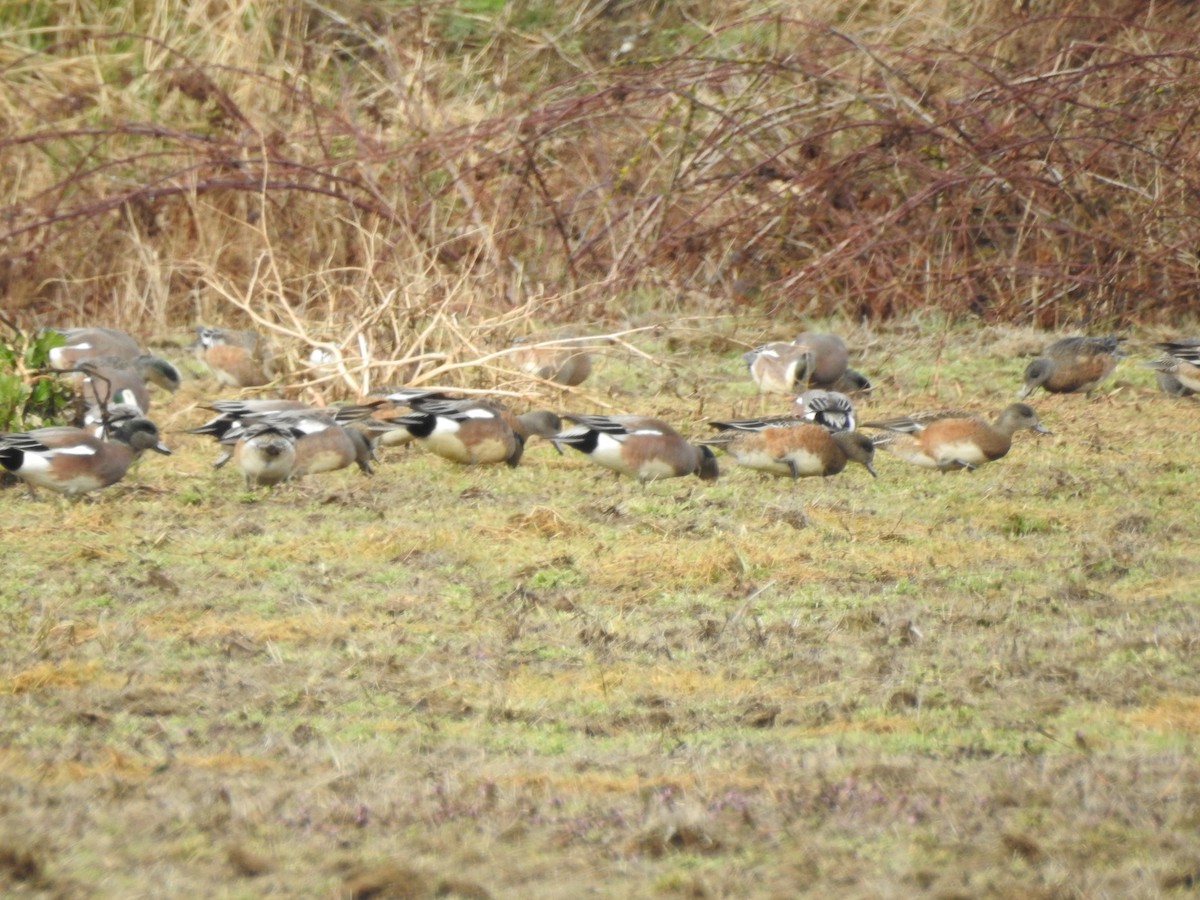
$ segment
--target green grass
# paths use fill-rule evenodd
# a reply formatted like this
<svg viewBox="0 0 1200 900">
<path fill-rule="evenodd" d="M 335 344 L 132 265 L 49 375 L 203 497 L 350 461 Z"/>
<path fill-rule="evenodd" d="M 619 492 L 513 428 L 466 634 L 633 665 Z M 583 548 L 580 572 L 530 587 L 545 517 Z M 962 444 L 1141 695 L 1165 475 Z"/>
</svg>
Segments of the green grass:
<svg viewBox="0 0 1200 900">
<path fill-rule="evenodd" d="M 1157 394 L 1148 375 L 1128 362 L 1100 396 L 1037 398 L 1054 437 L 1019 435 L 1009 456 L 974 473 L 933 475 L 881 454 L 878 480 L 856 470 L 828 480 L 766 480 L 729 466 L 711 487 L 689 478 L 642 487 L 614 480 L 577 455 L 534 442 L 519 469 L 461 470 L 415 451 L 389 453 L 372 480 L 346 471 L 246 497 L 235 470 L 208 470 L 213 448 L 202 439 L 172 434 L 173 457 L 147 460 L 124 483 L 77 504 L 28 501 L 21 486 L 5 491 L 4 590 L 0 597 L 0 850 L 33 853 L 41 874 L 31 881 L 6 861 L 0 879 L 9 891 L 145 896 L 154 892 L 229 897 L 336 892 L 406 866 L 433 893 L 450 878 L 498 896 L 563 897 L 598 885 L 601 896 L 793 896 L 801 884 L 814 896 L 1035 895 L 1158 896 L 1196 876 L 1195 734 L 1200 733 L 1200 680 L 1195 665 L 1197 559 L 1191 549 L 1190 404 Z M 852 338 L 859 368 L 880 379 L 864 418 L 957 404 L 991 413 L 1011 399 L 1023 359 L 975 352 L 1011 339 L 1037 346 L 1042 335 L 947 331 L 945 344 L 902 330 Z M 671 364 L 682 391 L 660 390 L 662 371 L 631 358 L 607 365 L 586 388 L 608 403 L 610 383 L 640 387 L 620 403 L 659 412 L 697 436 L 705 418 L 761 405 L 732 360 L 699 352 L 670 330 L 638 346 Z M 183 427 L 187 405 L 213 388 L 193 381 L 159 413 Z M 233 846 L 267 861 L 257 876 L 230 859 Z M 758 322 L 759 337 L 790 330 Z"/>
</svg>

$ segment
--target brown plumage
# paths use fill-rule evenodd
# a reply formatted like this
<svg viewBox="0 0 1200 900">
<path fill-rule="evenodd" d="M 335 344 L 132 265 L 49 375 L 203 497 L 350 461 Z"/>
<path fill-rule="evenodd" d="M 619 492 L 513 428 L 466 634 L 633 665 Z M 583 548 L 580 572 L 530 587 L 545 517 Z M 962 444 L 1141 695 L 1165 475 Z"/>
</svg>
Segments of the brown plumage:
<svg viewBox="0 0 1200 900">
<path fill-rule="evenodd" d="M 259 421 L 236 431 L 232 457 L 243 474 L 247 490 L 257 486 L 271 486 L 288 480 L 292 477 L 295 467 L 298 431 L 282 424 L 266 421 Z"/>
<path fill-rule="evenodd" d="M 353 424 L 341 424 L 331 420 L 324 426 L 309 430 L 310 424 L 301 423 L 300 428 L 305 432 L 296 441 L 294 476 L 300 476 L 340 470 L 354 464 L 366 475 L 374 474 L 371 465 L 374 459 L 368 438 Z M 312 423 L 313 419 L 307 418 L 305 423 Z"/>
<path fill-rule="evenodd" d="M 566 345 L 531 345 L 521 346 L 510 354 L 513 362 L 522 372 L 566 386 L 578 386 L 592 373 L 592 357 L 589 351 Z"/>
<path fill-rule="evenodd" d="M 863 427 L 882 428 L 891 433 L 875 441 L 901 458 L 923 467 L 946 471 L 954 469 L 973 469 L 984 463 L 1001 458 L 1009 451 L 1014 433 L 1019 430 L 1028 429 L 1045 434 L 1051 434 L 1040 422 L 1034 410 L 1025 403 L 1014 403 L 1003 410 L 992 425 L 975 416 L 966 417 L 951 415 L 939 418 L 924 414 L 925 421 L 910 417 L 865 423 Z"/>
<path fill-rule="evenodd" d="M 451 461 L 471 466 L 504 463 L 511 466 L 519 465 L 527 439 L 535 434 L 547 437 L 556 434 L 561 424 L 557 415 L 549 411 L 537 411 L 516 415 L 486 400 L 430 400 L 412 400 L 413 412 L 385 420 L 389 425 L 403 429 L 426 450 Z"/>
<path fill-rule="evenodd" d="M 719 446 L 740 465 L 775 475 L 793 478 L 834 475 L 843 471 L 849 461 L 859 463 L 875 476 L 873 465 L 874 445 L 868 436 L 852 431 L 831 432 L 821 425 L 807 423 L 788 425 L 769 425 L 757 431 L 730 430 L 701 443 Z"/>
<path fill-rule="evenodd" d="M 148 412 L 150 408 L 150 393 L 147 385 L 153 384 L 173 392 L 183 383 L 179 372 L 171 363 L 158 357 L 142 354 L 130 360 L 113 357 L 102 357 L 80 363 L 79 368 L 85 373 L 79 387 L 85 403 L 89 406 L 97 406 L 120 403 L 135 407 L 142 413 Z"/>
<path fill-rule="evenodd" d="M 253 331 L 240 331 L 204 326 L 197 326 L 198 339 L 194 347 L 197 356 L 204 361 L 220 384 L 237 388 L 262 386 L 271 383 L 275 376 L 273 362 L 265 341 Z"/>
<path fill-rule="evenodd" d="M 140 417 L 127 417 L 113 423 L 108 440 L 101 440 L 83 429 L 66 426 L 47 427 L 24 433 L 0 434 L 0 465 L 33 486 L 43 487 L 68 495 L 76 495 L 108 486 L 123 478 L 129 467 L 142 451 L 151 450 L 166 455 L 171 453 L 161 442 L 157 427 L 150 420 Z"/>
<path fill-rule="evenodd" d="M 805 376 L 808 354 L 806 350 L 785 342 L 772 342 L 760 346 L 744 354 L 743 359 L 746 363 L 751 377 L 762 392 L 791 394 L 796 392 Z"/>
<path fill-rule="evenodd" d="M 806 364 L 803 376 L 805 385 L 809 387 L 834 389 L 847 372 L 849 357 L 845 343 L 839 336 L 830 333 L 810 332 L 803 332 L 794 339 L 793 344 L 805 354 Z"/>
<path fill-rule="evenodd" d="M 87 361 L 107 357 L 130 361 L 143 353 L 136 339 L 121 330 L 102 327 L 84 327 L 80 328 L 56 329 L 64 338 L 64 345 L 50 350 L 48 356 L 51 366 L 61 370 L 74 368 Z"/>
<path fill-rule="evenodd" d="M 553 440 L 556 445 L 566 444 L 585 454 L 596 463 L 644 482 L 660 479 L 694 474 L 706 481 L 717 480 L 719 468 L 710 447 L 691 445 L 674 429 L 660 419 L 640 416 L 603 416 L 565 415 L 575 426 L 555 436 Z"/>
<path fill-rule="evenodd" d="M 271 399 L 217 401 L 208 406 L 218 414 L 200 426 L 189 429 L 189 433 L 212 435 L 228 450 L 214 462 L 214 467 L 221 467 L 232 455 L 236 460 L 240 441 L 249 437 L 265 435 L 261 443 L 278 440 L 285 433 L 290 434 L 295 445 L 293 457 L 286 478 L 337 470 L 356 463 L 365 474 L 372 474 L 371 463 L 374 459 L 369 440 L 354 424 L 370 414 L 373 407 L 369 405 L 315 408 L 296 401 Z M 280 454 L 272 452 L 272 461 Z M 273 468 L 277 470 L 282 464 L 276 463 Z M 259 479 L 259 483 L 275 483 Z M 272 428 L 259 428 L 265 424 Z"/>
<path fill-rule="evenodd" d="M 864 377 L 848 368 L 849 355 L 844 341 L 835 334 L 815 332 L 803 332 L 792 342 L 772 342 L 762 345 L 743 355 L 752 378 L 763 392 L 793 393 L 806 388 L 819 388 L 863 392 L 870 391 L 870 382 Z"/>
<path fill-rule="evenodd" d="M 1058 340 L 1048 346 L 1039 357 L 1030 362 L 1024 373 L 1024 383 L 1018 394 L 1019 399 L 1026 397 L 1041 387 L 1051 393 L 1087 392 L 1091 390 L 1114 370 L 1120 356 L 1119 343 L 1122 339 L 1114 336 L 1096 337 L 1076 336 Z"/>
</svg>

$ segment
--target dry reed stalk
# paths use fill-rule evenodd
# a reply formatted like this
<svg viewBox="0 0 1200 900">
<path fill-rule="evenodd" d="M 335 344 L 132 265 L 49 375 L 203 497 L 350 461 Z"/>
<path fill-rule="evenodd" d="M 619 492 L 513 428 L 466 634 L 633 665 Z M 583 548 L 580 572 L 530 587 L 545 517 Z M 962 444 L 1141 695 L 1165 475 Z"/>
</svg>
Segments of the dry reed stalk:
<svg viewBox="0 0 1200 900">
<path fill-rule="evenodd" d="M 936 304 L 950 315 L 1053 323 L 1120 321 L 1186 307 L 1195 291 L 1194 157 L 1197 20 L 1184 6 L 1044 6 L 1038 19 L 1002 3 L 978 4 L 957 20 L 859 9 L 836 31 L 810 21 L 718 9 L 702 28 L 675 10 L 681 42 L 651 34 L 593 57 L 555 36 L 594 11 L 569 11 L 515 57 L 511 48 L 528 38 L 512 10 L 499 13 L 465 56 L 420 10 L 396 10 L 392 20 L 325 10 L 261 9 L 241 2 L 193 32 L 195 9 L 178 6 L 179 22 L 160 10 L 140 20 L 131 7 L 92 21 L 64 12 L 46 46 L 18 27 L 12 39 L 29 50 L 1 61 L 0 107 L 12 125 L 0 143 L 12 165 L 0 180 L 0 271 L 13 313 L 45 322 L 95 320 L 165 332 L 209 312 L 196 290 L 214 282 L 242 286 L 217 299 L 241 318 L 347 357 L 382 351 L 406 365 L 457 364 L 440 341 L 469 343 L 478 358 L 486 342 L 467 323 L 526 308 L 533 293 L 542 316 L 613 322 L 602 294 L 628 289 L 724 298 L 727 309 L 749 301 L 791 315 L 898 316 Z M 493 90 L 492 71 L 519 82 L 525 66 L 544 72 L 537 94 Z M 417 346 L 400 347 L 436 307 L 445 315 Z M 351 362 L 337 372 L 346 387 L 362 388 L 365 374 Z M 315 334 L 310 323 L 330 319 L 341 340 Z M 340 68 L 348 53 L 360 62 L 350 79 Z M 400 284 L 399 309 L 379 286 Z M 596 297 L 577 309 L 564 298 Z"/>
</svg>

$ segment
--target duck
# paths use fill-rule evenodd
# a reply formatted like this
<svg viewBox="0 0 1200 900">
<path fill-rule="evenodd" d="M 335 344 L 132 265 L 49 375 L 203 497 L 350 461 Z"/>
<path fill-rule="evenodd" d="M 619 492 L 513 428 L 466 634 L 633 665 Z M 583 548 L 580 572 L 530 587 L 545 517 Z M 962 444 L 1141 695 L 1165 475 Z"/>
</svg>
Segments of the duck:
<svg viewBox="0 0 1200 900">
<path fill-rule="evenodd" d="M 288 478 L 333 471 L 356 464 L 364 474 L 372 474 L 373 448 L 367 435 L 354 423 L 360 423 L 374 410 L 373 404 L 362 404 L 339 407 L 318 408 L 296 401 L 280 399 L 250 399 L 246 400 L 218 400 L 206 406 L 217 415 L 201 425 L 187 430 L 189 433 L 211 435 L 227 450 L 212 464 L 218 469 L 232 458 L 236 460 L 238 443 L 255 425 L 270 424 L 274 426 L 276 440 L 285 432 L 291 434 L 295 444 L 293 461 Z"/>
<path fill-rule="evenodd" d="M 691 444 L 662 419 L 634 415 L 612 416 L 569 414 L 563 417 L 575 425 L 550 439 L 557 446 L 565 445 L 585 454 L 591 461 L 617 472 L 636 478 L 644 484 L 657 479 L 696 475 L 703 481 L 715 481 L 721 474 L 715 456 L 708 446 Z"/>
<path fill-rule="evenodd" d="M 878 477 L 873 465 L 875 446 L 871 438 L 861 432 L 845 430 L 831 431 L 822 425 L 803 421 L 792 424 L 778 424 L 766 421 L 761 428 L 754 429 L 743 427 L 723 430 L 720 435 L 704 440 L 702 444 L 718 446 L 740 465 L 773 475 L 793 478 L 818 476 L 827 477 L 841 473 L 850 461 L 862 465 L 874 477 Z M 727 423 L 711 423 L 720 427 Z"/>
<path fill-rule="evenodd" d="M 258 387 L 270 384 L 275 377 L 273 362 L 265 340 L 252 330 L 237 330 L 201 325 L 196 327 L 197 339 L 193 347 L 197 357 L 203 361 L 221 385 L 237 388 Z"/>
<path fill-rule="evenodd" d="M 243 474 L 247 491 L 259 486 L 272 486 L 289 480 L 295 472 L 297 440 L 304 434 L 298 429 L 280 422 L 266 421 L 256 421 L 234 431 L 223 443 L 232 441 L 233 447 L 230 455 Z"/>
<path fill-rule="evenodd" d="M 383 420 L 383 427 L 402 428 L 424 449 L 452 462 L 472 466 L 502 463 L 515 468 L 521 461 L 527 440 L 535 434 L 548 438 L 556 435 L 561 427 L 561 419 L 550 410 L 538 410 L 516 415 L 487 399 L 444 400 L 431 398 L 422 400 L 409 398 L 412 412 Z"/>
<path fill-rule="evenodd" d="M 849 355 L 845 342 L 840 336 L 830 333 L 805 331 L 798 335 L 791 343 L 804 354 L 805 364 L 802 374 L 805 384 L 809 387 L 833 389 L 848 373 Z M 865 389 L 869 389 L 868 381 Z"/>
<path fill-rule="evenodd" d="M 147 354 L 141 354 L 129 360 L 117 357 L 99 357 L 79 363 L 77 367 L 83 374 L 80 390 L 84 402 L 91 407 L 117 402 L 135 406 L 144 414 L 150 411 L 151 400 L 149 388 L 151 384 L 173 393 L 182 385 L 182 378 L 177 368 L 165 359 Z"/>
<path fill-rule="evenodd" d="M 143 354 L 140 344 L 135 338 L 123 331 L 109 327 L 90 326 L 73 328 L 55 328 L 50 330 L 59 333 L 64 341 L 63 345 L 49 349 L 48 360 L 52 368 L 60 370 L 73 370 L 82 363 L 101 358 L 131 360 Z"/>
<path fill-rule="evenodd" d="M 751 377 L 762 393 L 774 393 L 795 394 L 797 387 L 804 382 L 810 355 L 807 350 L 786 342 L 769 342 L 743 354 L 743 360 L 746 364 Z"/>
<path fill-rule="evenodd" d="M 1036 358 L 1027 365 L 1023 376 L 1024 382 L 1017 395 L 1018 399 L 1024 399 L 1040 388 L 1052 393 L 1089 392 L 1112 373 L 1122 354 L 1118 345 L 1124 338 L 1109 335 L 1100 337 L 1078 336 L 1063 338 L 1052 343 Z"/>
<path fill-rule="evenodd" d="M 920 466 L 945 472 L 960 469 L 973 470 L 982 464 L 1000 459 L 1009 452 L 1014 434 L 1018 431 L 1028 429 L 1040 434 L 1053 434 L 1040 421 L 1034 409 L 1025 403 L 1013 403 L 1001 411 L 992 424 L 974 415 L 962 415 L 960 411 L 948 411 L 942 414 L 929 413 L 864 423 L 862 427 L 881 429 L 888 433 L 875 439 L 875 444 L 883 446 L 899 457 Z"/>
<path fill-rule="evenodd" d="M 1186 339 L 1174 341 L 1158 342 L 1152 346 L 1166 354 L 1161 358 L 1144 365 L 1157 371 L 1159 385 L 1165 392 L 1177 396 L 1187 396 L 1200 390 L 1200 339 Z"/>
<path fill-rule="evenodd" d="M 831 431 L 854 431 L 856 426 L 856 419 L 852 401 L 848 395 L 842 392 L 817 388 L 805 391 L 798 395 L 793 402 L 793 413 L 805 421 L 821 425 Z"/>
<path fill-rule="evenodd" d="M 511 353 L 511 359 L 520 371 L 537 378 L 551 381 L 562 386 L 573 387 L 583 383 L 592 372 L 592 355 L 588 350 L 568 345 L 527 343 L 519 340 L 514 342 L 515 348 Z"/>
<path fill-rule="evenodd" d="M 0 466 L 23 480 L 31 487 L 41 487 L 72 497 L 112 485 L 122 479 L 135 459 L 146 449 L 166 456 L 172 453 L 162 442 L 157 425 L 147 417 L 131 416 L 112 423 L 107 439 L 97 437 L 87 430 L 71 426 L 53 426 L 20 433 L 0 433 Z"/>
</svg>

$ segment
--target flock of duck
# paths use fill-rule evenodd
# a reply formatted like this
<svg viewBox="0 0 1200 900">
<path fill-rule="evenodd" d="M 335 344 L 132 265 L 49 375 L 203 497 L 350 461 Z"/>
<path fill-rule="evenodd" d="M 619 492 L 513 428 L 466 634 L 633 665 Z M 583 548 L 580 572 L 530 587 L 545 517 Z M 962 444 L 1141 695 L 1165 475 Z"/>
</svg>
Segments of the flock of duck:
<svg viewBox="0 0 1200 900">
<path fill-rule="evenodd" d="M 741 466 L 788 478 L 835 475 L 854 462 L 875 476 L 874 454 L 881 447 L 914 464 L 939 471 L 970 469 L 1005 456 L 1019 430 L 1049 433 L 1026 402 L 1009 404 L 992 422 L 954 410 L 857 423 L 853 398 L 871 390 L 869 379 L 850 368 L 847 348 L 840 336 L 806 331 L 791 342 L 771 342 L 744 354 L 750 376 L 763 392 L 794 395 L 789 414 L 710 422 L 717 434 L 692 443 L 661 419 L 642 416 L 559 414 L 545 409 L 516 414 L 495 401 L 415 388 L 398 389 L 351 405 L 321 408 L 286 399 L 217 400 L 206 407 L 214 416 L 188 431 L 213 437 L 221 448 L 215 467 L 234 461 L 250 489 L 355 465 L 370 475 L 377 448 L 413 442 L 445 459 L 464 465 L 519 464 L 526 442 L 534 435 L 580 452 L 599 465 L 644 482 L 693 474 L 709 482 L 719 476 L 716 447 Z M 64 342 L 49 353 L 52 367 L 75 379 L 83 411 L 79 424 L 0 434 L 0 466 L 33 486 L 73 496 L 117 483 L 142 452 L 170 453 L 149 413 L 151 384 L 173 392 L 182 383 L 179 371 L 169 361 L 146 353 L 132 336 L 114 329 L 91 327 L 60 330 Z M 1088 392 L 1110 375 L 1122 355 L 1119 337 L 1076 336 L 1055 341 L 1027 366 L 1018 396 L 1023 400 L 1039 388 L 1053 393 Z M 242 389 L 270 385 L 276 377 L 264 341 L 252 332 L 200 326 L 193 349 L 221 385 Z M 1180 397 L 1200 391 L 1200 339 L 1154 344 L 1163 356 L 1143 364 L 1155 370 L 1162 391 Z M 578 384 L 592 371 L 588 353 L 570 347 L 530 346 L 521 350 L 520 364 L 529 373 L 565 384 Z"/>
</svg>

